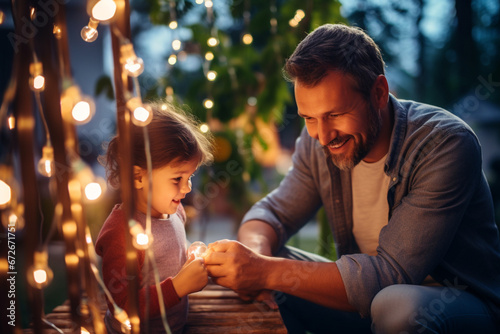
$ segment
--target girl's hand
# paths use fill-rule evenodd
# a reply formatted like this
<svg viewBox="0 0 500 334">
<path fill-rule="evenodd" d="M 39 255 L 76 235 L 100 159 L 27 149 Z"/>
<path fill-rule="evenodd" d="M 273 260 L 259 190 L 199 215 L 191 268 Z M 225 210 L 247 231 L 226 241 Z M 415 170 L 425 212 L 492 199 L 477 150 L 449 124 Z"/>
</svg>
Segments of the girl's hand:
<svg viewBox="0 0 500 334">
<path fill-rule="evenodd" d="M 208 274 L 206 269 L 204 265 L 204 258 L 196 257 L 192 255 L 188 259 L 177 275 L 173 277 L 172 282 L 175 289 L 179 297 L 181 298 L 193 292 L 201 291 L 206 285 L 208 281 Z"/>
</svg>

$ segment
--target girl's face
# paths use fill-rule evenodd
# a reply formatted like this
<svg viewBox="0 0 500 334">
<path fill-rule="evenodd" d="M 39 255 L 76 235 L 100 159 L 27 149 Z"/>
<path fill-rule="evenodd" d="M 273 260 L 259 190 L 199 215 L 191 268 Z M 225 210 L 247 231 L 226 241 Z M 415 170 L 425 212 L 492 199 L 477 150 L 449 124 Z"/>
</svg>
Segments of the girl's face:
<svg viewBox="0 0 500 334">
<path fill-rule="evenodd" d="M 152 174 L 152 190 L 151 213 L 152 217 L 161 218 L 163 215 L 176 213 L 178 207 L 182 199 L 190 192 L 192 187 L 191 178 L 196 170 L 199 162 L 197 158 L 187 162 L 174 162 L 160 168 L 153 169 Z M 147 213 L 147 204 L 148 182 L 147 171 L 134 165 L 134 183 L 136 190 L 137 196 L 136 209 L 144 213 Z"/>
</svg>

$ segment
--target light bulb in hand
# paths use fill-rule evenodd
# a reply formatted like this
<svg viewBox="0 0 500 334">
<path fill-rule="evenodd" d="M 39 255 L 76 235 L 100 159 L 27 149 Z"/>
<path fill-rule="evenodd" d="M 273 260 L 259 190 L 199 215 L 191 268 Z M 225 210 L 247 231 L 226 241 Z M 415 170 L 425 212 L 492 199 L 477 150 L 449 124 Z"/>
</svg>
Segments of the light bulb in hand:
<svg viewBox="0 0 500 334">
<path fill-rule="evenodd" d="M 207 250 L 207 246 L 204 243 L 200 241 L 195 241 L 197 242 L 193 242 L 188 249 L 187 254 L 188 254 L 188 258 L 192 255 L 190 254 L 194 254 L 195 258 L 198 258 L 203 256 Z"/>
</svg>

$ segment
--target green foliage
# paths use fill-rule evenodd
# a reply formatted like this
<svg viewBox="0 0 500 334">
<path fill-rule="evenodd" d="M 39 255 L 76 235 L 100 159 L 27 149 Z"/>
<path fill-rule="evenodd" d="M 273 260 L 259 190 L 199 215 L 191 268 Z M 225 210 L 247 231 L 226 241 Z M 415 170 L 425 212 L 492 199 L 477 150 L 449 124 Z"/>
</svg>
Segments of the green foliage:
<svg viewBox="0 0 500 334">
<path fill-rule="evenodd" d="M 177 64 L 171 67 L 166 77 L 160 79 L 156 85 L 148 85 L 148 89 L 143 95 L 145 100 L 161 98 L 158 94 L 171 86 L 175 94 L 174 99 L 181 104 L 187 104 L 194 115 L 211 126 L 217 142 L 224 142 L 225 152 L 219 152 L 218 158 L 202 177 L 202 188 L 224 173 L 231 163 L 242 167 L 243 172 L 230 174 L 230 180 L 221 193 L 236 211 L 244 213 L 254 201 L 270 190 L 263 176 L 263 170 L 254 155 L 252 146 L 260 145 L 264 151 L 270 146 L 259 131 L 256 120 L 260 119 L 269 124 L 283 122 L 286 108 L 294 103 L 291 86 L 282 76 L 282 68 L 286 59 L 305 36 L 316 27 L 325 23 L 345 22 L 340 13 L 340 3 L 336 1 L 308 0 L 270 0 L 234 1 L 228 4 L 233 24 L 228 28 L 222 29 L 214 25 L 219 15 L 217 7 L 213 7 L 214 20 L 210 20 L 204 7 L 188 0 L 175 1 L 175 15 L 169 1 L 149 0 L 148 2 L 132 1 L 132 8 L 148 14 L 153 24 L 166 25 L 174 18 L 179 22 L 179 27 L 190 30 L 192 34 L 190 41 L 183 41 L 183 51 L 189 57 L 194 57 L 203 64 L 199 69 L 187 71 Z M 305 15 L 298 25 L 293 27 L 289 23 L 299 9 L 304 11 Z M 195 24 L 184 25 L 183 18 L 193 13 L 199 17 Z M 251 33 L 254 42 L 246 46 L 241 40 L 244 33 Z M 208 111 L 204 108 L 203 101 L 208 98 L 214 101 L 214 107 Z M 207 39 L 216 36 L 220 43 L 214 47 L 207 46 Z M 208 81 L 206 75 L 209 69 L 218 73 L 215 81 Z M 208 51 L 214 54 L 214 59 L 208 62 L 203 59 Z M 331 240 L 324 240 L 321 244 L 331 243 L 328 247 L 333 248 Z M 141 24 L 137 29 L 147 29 L 147 25 Z"/>
<path fill-rule="evenodd" d="M 206 52 L 212 52 L 215 58 L 197 70 L 188 73 L 176 65 L 161 82 L 159 87 L 155 87 L 147 93 L 162 92 L 168 86 L 172 86 L 177 98 L 190 106 L 193 113 L 203 121 L 217 120 L 226 125 L 248 110 L 248 98 L 256 98 L 256 113 L 249 118 L 259 117 L 266 122 L 278 122 L 282 119 L 286 106 L 293 103 L 290 86 L 282 77 L 282 69 L 285 60 L 293 51 L 302 38 L 316 26 L 325 23 L 345 21 L 340 15 L 340 3 L 336 1 L 309 0 L 305 2 L 297 0 L 281 1 L 256 0 L 231 2 L 229 10 L 234 24 L 225 30 L 219 29 L 208 20 L 204 9 L 195 4 L 194 1 L 175 1 L 177 11 L 174 17 L 181 18 L 191 11 L 196 11 L 201 18 L 194 24 L 183 26 L 192 32 L 192 38 L 189 42 L 189 54 L 202 60 Z M 244 134 L 243 139 L 232 144 L 241 146 L 235 152 L 248 152 L 241 156 L 253 180 L 259 177 L 258 169 L 251 151 L 251 144 L 258 131 L 252 131 Z M 167 24 L 173 16 L 168 2 L 152 1 L 148 3 L 151 21 L 155 24 Z M 299 8 L 307 14 L 297 27 L 291 27 L 289 22 L 295 15 Z M 244 44 L 241 39 L 244 33 L 250 33 L 254 41 L 249 45 Z M 214 101 L 214 107 L 208 112 L 203 106 L 203 101 L 208 98 Z M 211 82 L 206 79 L 206 74 L 209 69 L 217 72 L 216 80 Z M 215 35 L 220 43 L 215 47 L 207 46 L 207 40 Z M 266 142 L 257 137 L 258 141 L 266 148 Z M 214 6 L 215 22 L 219 14 Z M 275 30 L 272 26 L 271 19 L 276 21 Z M 237 131 L 226 127 L 224 131 Z"/>
<path fill-rule="evenodd" d="M 114 97 L 113 85 L 109 76 L 105 75 L 104 75 L 100 77 L 99 77 L 96 83 L 95 90 L 95 95 L 98 96 L 104 93 L 107 98 L 113 101 Z"/>
</svg>

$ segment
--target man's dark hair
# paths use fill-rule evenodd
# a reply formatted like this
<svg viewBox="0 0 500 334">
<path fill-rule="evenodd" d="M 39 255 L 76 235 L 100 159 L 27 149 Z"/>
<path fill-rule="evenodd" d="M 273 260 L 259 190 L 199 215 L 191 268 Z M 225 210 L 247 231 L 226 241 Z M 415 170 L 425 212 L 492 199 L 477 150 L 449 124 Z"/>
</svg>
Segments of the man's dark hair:
<svg viewBox="0 0 500 334">
<path fill-rule="evenodd" d="M 316 29 L 302 40 L 285 64 L 283 71 L 285 78 L 292 82 L 297 81 L 306 86 L 313 87 L 317 84 L 331 71 L 337 71 L 351 76 L 357 84 L 357 88 L 365 98 L 369 100 L 371 88 L 379 74 L 384 74 L 384 62 L 379 48 L 371 38 L 359 28 L 338 24 L 325 24 Z"/>
</svg>

